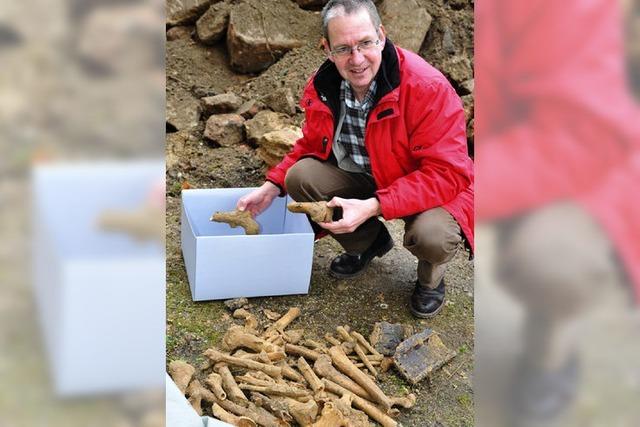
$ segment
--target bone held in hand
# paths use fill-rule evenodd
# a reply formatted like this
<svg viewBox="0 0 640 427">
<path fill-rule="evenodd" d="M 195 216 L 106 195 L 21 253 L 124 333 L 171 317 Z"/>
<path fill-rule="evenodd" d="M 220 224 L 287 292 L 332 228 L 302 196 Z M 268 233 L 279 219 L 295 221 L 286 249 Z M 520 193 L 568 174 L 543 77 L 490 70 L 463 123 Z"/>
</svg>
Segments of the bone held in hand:
<svg viewBox="0 0 640 427">
<path fill-rule="evenodd" d="M 239 226 L 243 227 L 247 235 L 256 235 L 260 232 L 258 223 L 253 218 L 249 211 L 245 211 L 233 210 L 235 211 L 223 212 L 216 212 L 211 216 L 210 221 L 221 222 L 229 224 L 233 229 Z"/>
<path fill-rule="evenodd" d="M 317 223 L 333 221 L 333 208 L 327 206 L 327 202 L 323 201 L 318 202 L 292 202 L 287 205 L 288 210 L 295 213 L 303 213 L 308 214 L 313 221 Z"/>
</svg>

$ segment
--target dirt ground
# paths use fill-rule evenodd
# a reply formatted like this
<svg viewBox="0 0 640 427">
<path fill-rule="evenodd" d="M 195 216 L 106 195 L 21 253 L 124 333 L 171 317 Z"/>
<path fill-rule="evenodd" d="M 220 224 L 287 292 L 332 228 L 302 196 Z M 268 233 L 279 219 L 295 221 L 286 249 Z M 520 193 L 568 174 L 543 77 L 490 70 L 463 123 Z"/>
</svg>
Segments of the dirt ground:
<svg viewBox="0 0 640 427">
<path fill-rule="evenodd" d="M 327 270 L 331 260 L 341 252 L 339 245 L 329 237 L 315 243 L 312 278 L 308 295 L 250 299 L 255 315 L 264 307 L 282 313 L 291 306 L 299 306 L 303 314 L 293 325 L 304 328 L 310 338 L 319 338 L 339 325 L 349 325 L 368 337 L 375 322 L 382 320 L 410 325 L 417 331 L 429 327 L 440 333 L 444 343 L 459 353 L 447 366 L 416 386 L 412 386 L 393 371 L 382 376 L 382 389 L 392 394 L 416 393 L 417 405 L 410 410 L 403 410 L 398 420 L 403 426 L 473 426 L 474 309 L 473 264 L 467 252 L 461 250 L 449 267 L 446 277 L 448 297 L 447 307 L 434 319 L 427 321 L 412 318 L 407 305 L 416 277 L 416 260 L 402 247 L 403 221 L 387 222 L 396 245 L 385 257 L 375 260 L 365 274 L 355 279 L 340 281 L 329 276 Z M 203 139 L 204 122 L 200 121 L 190 130 L 167 129 L 167 361 L 182 359 L 199 366 L 205 349 L 218 344 L 226 328 L 234 321 L 221 301 L 193 303 L 188 282 L 180 247 L 180 191 L 185 180 L 193 188 L 223 188 L 259 186 L 263 181 L 266 165 L 246 143 L 231 147 L 211 148 Z M 248 99 L 261 99 L 280 86 L 290 88 L 297 98 L 310 73 L 324 60 L 324 55 L 315 45 L 309 44 L 290 52 L 260 75 L 242 75 L 234 73 L 228 66 L 229 59 L 223 42 L 207 48 L 188 37 L 166 42 L 167 102 L 175 107 L 193 105 L 198 97 L 231 91 Z M 473 5 L 471 1 L 433 1 L 419 0 L 420 4 L 435 18 L 419 53 L 434 65 L 445 68 L 449 56 L 442 47 L 444 32 L 460 54 L 473 60 Z M 461 96 L 466 94 L 462 88 L 455 86 Z M 303 117 L 299 114 L 295 119 L 300 123 Z"/>
</svg>

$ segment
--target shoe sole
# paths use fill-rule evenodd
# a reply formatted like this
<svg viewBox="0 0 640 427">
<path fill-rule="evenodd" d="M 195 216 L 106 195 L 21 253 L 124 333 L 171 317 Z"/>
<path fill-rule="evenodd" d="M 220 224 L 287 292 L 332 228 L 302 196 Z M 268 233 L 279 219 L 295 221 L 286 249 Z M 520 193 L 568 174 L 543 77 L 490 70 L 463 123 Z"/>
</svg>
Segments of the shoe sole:
<svg viewBox="0 0 640 427">
<path fill-rule="evenodd" d="M 370 263 L 374 258 L 383 256 L 387 253 L 393 248 L 394 244 L 391 239 L 388 244 L 379 249 L 377 253 L 364 265 L 362 269 L 355 273 L 351 274 L 343 274 L 335 272 L 329 268 L 329 274 L 335 278 L 342 279 L 354 278 L 364 273 L 368 267 Z"/>
<path fill-rule="evenodd" d="M 445 298 L 441 304 L 434 312 L 430 313 L 423 313 L 416 311 L 410 304 L 410 310 L 412 314 L 416 317 L 424 319 L 427 319 L 435 317 L 441 311 L 445 304 L 446 298 Z"/>
</svg>

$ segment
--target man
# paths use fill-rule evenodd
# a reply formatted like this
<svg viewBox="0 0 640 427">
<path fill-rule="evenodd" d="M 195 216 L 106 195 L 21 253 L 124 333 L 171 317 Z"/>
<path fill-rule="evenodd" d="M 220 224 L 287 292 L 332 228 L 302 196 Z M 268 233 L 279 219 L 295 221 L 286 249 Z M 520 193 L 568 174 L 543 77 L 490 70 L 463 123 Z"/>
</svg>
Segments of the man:
<svg viewBox="0 0 640 427">
<path fill-rule="evenodd" d="M 403 218 L 405 222 L 404 246 L 418 258 L 418 279 L 411 300 L 411 311 L 416 317 L 427 318 L 436 315 L 444 305 L 445 287 L 443 279 L 447 263 L 453 258 L 463 239 L 473 248 L 473 180 L 472 163 L 467 153 L 464 115 L 460 99 L 444 76 L 415 54 L 396 47 L 388 40 L 374 4 L 365 0 L 330 0 L 324 8 L 322 14 L 324 36 L 323 45 L 328 58 L 306 85 L 301 103 L 306 115 L 302 137 L 282 162 L 268 172 L 266 182 L 258 189 L 238 201 L 238 209 L 250 211 L 255 215 L 268 207 L 274 198 L 287 192 L 297 201 L 329 200 L 329 206 L 342 208 L 342 218 L 329 223 L 320 223 L 317 232 L 330 233 L 346 251 L 331 262 L 330 272 L 337 278 L 350 278 L 362 273 L 373 258 L 382 256 L 392 248 L 393 242 L 379 215 L 386 219 Z"/>
</svg>

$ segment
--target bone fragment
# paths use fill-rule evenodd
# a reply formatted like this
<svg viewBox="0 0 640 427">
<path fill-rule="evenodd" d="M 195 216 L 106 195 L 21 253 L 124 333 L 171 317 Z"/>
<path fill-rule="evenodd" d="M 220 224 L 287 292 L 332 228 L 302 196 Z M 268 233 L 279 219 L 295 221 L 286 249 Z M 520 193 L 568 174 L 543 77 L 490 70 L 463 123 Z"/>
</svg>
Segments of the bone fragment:
<svg viewBox="0 0 640 427">
<path fill-rule="evenodd" d="M 375 377 L 379 376 L 377 371 L 373 366 L 371 362 L 367 357 L 364 351 L 360 345 L 360 344 L 356 343 L 354 349 L 356 353 L 362 361 L 363 363 L 369 371 L 369 372 Z"/>
<path fill-rule="evenodd" d="M 237 427 L 256 427 L 256 423 L 251 419 L 244 416 L 240 417 L 229 412 L 216 403 L 214 403 L 212 407 L 212 412 L 214 416 L 218 419 L 222 421 L 230 424 Z"/>
<path fill-rule="evenodd" d="M 310 427 L 351 427 L 351 425 L 340 410 L 337 409 L 335 403 L 331 402 L 326 402 L 322 410 L 321 417 Z"/>
<path fill-rule="evenodd" d="M 309 392 L 305 390 L 282 384 L 258 385 L 246 384 L 242 383 L 238 386 L 243 390 L 255 391 L 269 395 L 284 396 L 298 398 L 305 398 L 310 396 Z"/>
<path fill-rule="evenodd" d="M 292 202 L 287 205 L 288 210 L 295 213 L 304 213 L 309 215 L 312 221 L 317 223 L 326 222 L 333 222 L 333 208 L 327 206 L 327 202 L 323 201 L 318 202 Z"/>
<path fill-rule="evenodd" d="M 288 312 L 279 319 L 268 328 L 262 336 L 269 336 L 270 333 L 274 331 L 282 331 L 292 322 L 300 315 L 300 310 L 298 307 L 294 307 L 290 309 L 289 308 Z"/>
<path fill-rule="evenodd" d="M 183 361 L 177 360 L 169 363 L 168 372 L 182 394 L 185 394 L 187 386 L 188 386 L 195 372 L 195 368 L 191 365 Z"/>
<path fill-rule="evenodd" d="M 330 334 L 326 333 L 324 337 L 326 341 L 333 345 L 339 345 L 342 343 Z"/>
<path fill-rule="evenodd" d="M 382 358 L 383 356 L 368 342 L 364 336 L 355 331 L 352 331 L 351 334 L 352 337 L 357 340 L 357 341 L 362 347 L 375 356 Z"/>
<path fill-rule="evenodd" d="M 394 364 L 394 362 L 393 358 L 389 357 L 384 357 L 380 363 L 380 368 L 383 373 L 388 371 Z"/>
<path fill-rule="evenodd" d="M 407 409 L 411 408 L 415 405 L 416 401 L 416 397 L 415 394 L 411 393 L 406 396 L 402 397 L 391 397 L 390 399 L 393 406 L 400 406 Z"/>
<path fill-rule="evenodd" d="M 223 362 L 228 364 L 253 370 L 260 370 L 275 378 L 281 377 L 282 373 L 282 369 L 276 366 L 266 364 L 247 359 L 238 358 L 223 353 L 212 348 L 204 351 L 204 355 L 214 363 Z"/>
<path fill-rule="evenodd" d="M 324 345 L 323 344 L 316 341 L 310 339 L 306 339 L 301 342 L 302 345 L 311 349 L 317 351 L 321 353 L 326 353 L 328 352 L 328 348 Z"/>
<path fill-rule="evenodd" d="M 189 396 L 188 400 L 196 412 L 201 416 L 202 414 L 202 401 L 215 402 L 216 398 L 214 394 L 204 387 L 201 384 L 198 380 L 193 380 L 187 388 L 185 393 Z"/>
<path fill-rule="evenodd" d="M 223 212 L 216 212 L 211 216 L 210 221 L 221 222 L 229 224 L 231 228 L 242 227 L 247 235 L 256 235 L 260 233 L 259 225 L 253 218 L 253 217 L 249 211 L 245 211 L 233 210 L 235 211 Z"/>
<path fill-rule="evenodd" d="M 288 405 L 282 401 L 269 398 L 269 397 L 257 392 L 251 392 L 250 395 L 253 402 L 258 406 L 266 409 L 275 415 L 279 418 L 287 422 L 293 421 L 293 418 L 289 412 Z"/>
<path fill-rule="evenodd" d="M 322 355 L 314 364 L 314 371 L 320 376 L 328 379 L 336 383 L 355 394 L 365 399 L 373 400 L 367 391 L 351 379 L 334 368 L 331 361 L 330 357 L 326 355 Z"/>
<path fill-rule="evenodd" d="M 291 367 L 284 362 L 277 366 L 281 367 L 283 377 L 294 381 L 298 383 L 305 383 L 305 378 Z"/>
<path fill-rule="evenodd" d="M 250 353 L 240 350 L 234 353 L 233 356 L 241 358 L 260 362 L 265 363 L 276 362 L 285 359 L 287 355 L 283 351 L 279 349 L 278 351 L 268 353 L 263 351 L 260 353 Z"/>
<path fill-rule="evenodd" d="M 336 326 L 336 331 L 343 341 L 350 342 L 354 342 L 354 340 L 346 329 L 342 326 L 338 326 L 337 328 Z"/>
<path fill-rule="evenodd" d="M 304 377 L 314 392 L 320 392 L 324 390 L 323 384 L 322 383 L 313 370 L 304 358 L 300 357 L 297 362 L 297 365 L 301 372 Z"/>
<path fill-rule="evenodd" d="M 223 387 L 227 394 L 228 398 L 234 401 L 244 401 L 248 400 L 247 398 L 239 387 L 230 371 L 228 365 L 221 363 L 214 366 L 214 368 L 221 377 Z"/>
<path fill-rule="evenodd" d="M 274 321 L 278 320 L 278 319 L 283 316 L 281 314 L 271 310 L 267 309 L 263 309 L 263 312 L 264 314 L 269 320 Z"/>
<path fill-rule="evenodd" d="M 290 398 L 286 398 L 285 400 L 288 406 L 289 412 L 297 422 L 300 425 L 304 427 L 311 425 L 317 416 L 318 412 L 318 407 L 316 402 L 312 399 L 304 403 L 302 403 Z"/>
<path fill-rule="evenodd" d="M 325 378 L 323 381 L 326 390 L 339 395 L 351 394 L 350 398 L 352 399 L 353 405 L 365 412 L 370 417 L 379 423 L 384 427 L 397 427 L 397 422 L 390 417 L 372 403 L 352 393 L 339 385 Z"/>
<path fill-rule="evenodd" d="M 251 313 L 247 310 L 243 308 L 239 308 L 234 311 L 233 317 L 237 319 L 241 319 L 245 320 L 245 327 L 249 332 L 253 333 L 257 333 L 259 325 L 256 317 Z"/>
<path fill-rule="evenodd" d="M 111 232 L 122 232 L 128 234 L 141 241 L 152 240 L 164 241 L 165 235 L 165 230 L 164 209 L 152 206 L 143 206 L 132 211 L 107 210 L 101 213 L 98 219 L 98 227 L 103 230 Z"/>
<path fill-rule="evenodd" d="M 211 389 L 218 400 L 224 400 L 228 397 L 222 386 L 222 377 L 218 373 L 212 372 L 205 380 L 205 384 Z"/>
<path fill-rule="evenodd" d="M 232 326 L 227 331 L 222 340 L 228 350 L 232 351 L 238 348 L 247 348 L 259 353 L 263 351 L 268 353 L 271 352 L 275 353 L 281 351 L 281 349 L 275 345 L 264 340 L 248 332 L 244 327 L 236 326 Z"/>
<path fill-rule="evenodd" d="M 283 338 L 285 342 L 292 344 L 298 344 L 299 342 L 302 338 L 304 334 L 304 329 L 293 329 L 283 333 Z"/>
<path fill-rule="evenodd" d="M 249 384 L 253 385 L 262 386 L 268 386 L 276 384 L 274 380 L 272 379 L 269 381 L 264 379 L 260 379 L 253 376 L 249 374 L 248 374 L 243 375 L 237 376 L 236 375 L 235 380 L 241 383 Z"/>
<path fill-rule="evenodd" d="M 339 370 L 352 379 L 368 392 L 373 399 L 384 407 L 385 411 L 391 409 L 391 403 L 389 399 L 373 380 L 360 370 L 349 360 L 341 346 L 333 346 L 329 351 L 332 361 Z"/>
<path fill-rule="evenodd" d="M 302 356 L 306 358 L 314 361 L 318 359 L 321 355 L 321 354 L 313 350 L 304 347 L 291 344 L 285 344 L 285 351 L 287 354 L 291 354 L 299 356 Z"/>
<path fill-rule="evenodd" d="M 245 406 L 240 405 L 227 399 L 227 400 L 215 402 L 224 409 L 238 416 L 243 416 L 251 419 L 261 426 L 266 427 L 278 427 L 289 426 L 289 423 L 279 419 L 264 409 L 257 406 L 251 402 L 247 402 Z"/>
</svg>

